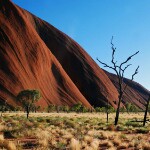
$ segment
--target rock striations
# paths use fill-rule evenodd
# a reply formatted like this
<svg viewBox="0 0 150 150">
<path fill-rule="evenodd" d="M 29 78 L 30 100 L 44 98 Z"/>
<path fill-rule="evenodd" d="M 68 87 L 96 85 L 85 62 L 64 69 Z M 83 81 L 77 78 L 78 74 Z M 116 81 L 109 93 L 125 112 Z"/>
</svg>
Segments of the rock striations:
<svg viewBox="0 0 150 150">
<path fill-rule="evenodd" d="M 118 98 L 118 91 L 113 83 L 106 74 L 83 49 L 83 48 L 68 36 L 57 29 L 48 23 L 12 3 L 10 0 L 0 0 L 0 100 L 3 101 L 7 100 L 10 105 L 14 106 L 21 105 L 16 100 L 16 96 L 21 90 L 28 89 L 39 89 L 42 94 L 42 99 L 36 104 L 45 107 L 50 104 L 61 105 L 68 105 L 70 106 L 78 102 L 83 103 L 86 107 L 97 106 L 105 106 L 107 99 L 111 105 L 116 108 L 116 102 Z M 144 105 L 145 100 L 142 96 L 137 98 L 141 98 L 141 102 L 136 103 L 139 107 Z M 132 88 L 134 94 L 135 88 Z"/>
<path fill-rule="evenodd" d="M 9 1 L 5 0 L 1 0 L 0 3 L 1 8 L 0 11 L 0 95 L 1 99 L 7 100 L 8 103 L 15 106 L 17 103 L 15 99 L 16 95 L 22 90 L 27 89 L 39 89 L 42 94 L 42 98 L 37 105 L 46 106 L 50 104 L 61 105 L 70 105 L 74 104 L 80 100 L 85 106 L 89 107 L 91 106 L 84 96 L 81 93 L 78 89 L 64 70 L 59 62 L 56 58 L 51 52 L 51 50 L 47 47 L 34 28 L 30 22 L 18 7 L 13 4 Z"/>
</svg>

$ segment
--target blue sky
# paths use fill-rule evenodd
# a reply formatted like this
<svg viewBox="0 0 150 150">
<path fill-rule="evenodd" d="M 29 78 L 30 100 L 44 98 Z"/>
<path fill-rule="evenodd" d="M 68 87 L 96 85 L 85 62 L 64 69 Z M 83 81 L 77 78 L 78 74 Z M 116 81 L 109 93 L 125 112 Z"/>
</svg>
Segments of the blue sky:
<svg viewBox="0 0 150 150">
<path fill-rule="evenodd" d="M 120 63 L 124 60 L 130 55 L 137 51 L 141 52 L 133 58 L 130 63 L 134 64 L 126 71 L 125 76 L 128 78 L 130 78 L 135 69 L 138 65 L 140 66 L 139 71 L 135 78 L 135 80 L 150 90 L 150 0 L 29 0 L 11 0 L 16 4 L 25 9 L 53 25 L 71 37 L 81 45 L 98 64 L 99 64 L 96 60 L 97 57 L 102 61 L 110 64 L 111 56 L 111 48 L 110 41 L 112 36 L 114 36 L 114 42 L 116 49 L 116 58 Z"/>
</svg>

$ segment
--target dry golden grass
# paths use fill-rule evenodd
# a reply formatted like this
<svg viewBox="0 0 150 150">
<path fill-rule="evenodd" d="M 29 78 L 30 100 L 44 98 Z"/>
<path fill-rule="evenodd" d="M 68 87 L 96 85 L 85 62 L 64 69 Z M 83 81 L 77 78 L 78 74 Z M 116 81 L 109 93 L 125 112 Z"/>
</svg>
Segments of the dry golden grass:
<svg viewBox="0 0 150 150">
<path fill-rule="evenodd" d="M 0 147 L 7 149 L 14 150 L 19 147 L 19 150 L 27 148 L 32 149 L 34 148 L 38 150 L 47 149 L 58 149 L 62 150 L 66 149 L 73 150 L 81 150 L 79 149 L 88 150 L 96 150 L 107 149 L 111 150 L 120 149 L 130 149 L 128 148 L 150 150 L 150 139 L 146 138 L 150 136 L 150 124 L 146 124 L 146 127 L 144 128 L 138 123 L 133 123 L 129 121 L 135 119 L 143 119 L 143 113 L 137 114 L 131 113 L 130 115 L 126 113 L 120 115 L 119 124 L 117 127 L 113 125 L 114 121 L 115 114 L 113 113 L 109 115 L 109 124 L 106 123 L 106 114 L 102 113 L 50 113 L 31 113 L 29 121 L 26 119 L 24 113 L 14 114 L 16 113 L 10 113 L 8 114 L 3 114 L 3 120 L 0 125 Z M 28 140 L 30 147 L 27 147 L 25 143 L 20 140 L 21 139 Z M 13 136 L 14 143 L 8 139 L 9 137 L 4 136 L 7 132 L 7 136 Z"/>
<path fill-rule="evenodd" d="M 47 117 L 45 116 L 52 117 L 65 117 L 74 118 L 79 117 L 79 118 L 81 117 L 96 118 L 106 119 L 106 114 L 104 113 L 77 113 L 73 112 L 69 113 L 62 113 L 64 112 L 58 113 L 53 112 L 51 113 L 30 113 L 30 117 Z M 143 113 L 120 113 L 120 115 L 119 115 L 121 119 L 131 119 L 135 118 L 140 119 L 143 117 Z M 18 112 L 14 113 L 6 113 L 2 116 L 26 116 L 26 113 L 22 112 Z M 110 113 L 109 115 L 109 119 L 114 119 L 115 115 L 115 113 Z"/>
<path fill-rule="evenodd" d="M 80 143 L 78 140 L 77 140 L 73 138 L 72 137 L 70 144 L 70 148 L 73 150 L 80 150 L 80 146 L 81 148 Z"/>
<path fill-rule="evenodd" d="M 11 150 L 17 150 L 15 143 L 11 141 L 5 140 L 3 135 L 0 135 L 0 149 L 4 150 L 2 149 Z"/>
<path fill-rule="evenodd" d="M 148 143 L 143 143 L 142 147 L 143 149 L 144 150 L 150 150 L 150 141 L 149 143 L 147 142 Z"/>
</svg>

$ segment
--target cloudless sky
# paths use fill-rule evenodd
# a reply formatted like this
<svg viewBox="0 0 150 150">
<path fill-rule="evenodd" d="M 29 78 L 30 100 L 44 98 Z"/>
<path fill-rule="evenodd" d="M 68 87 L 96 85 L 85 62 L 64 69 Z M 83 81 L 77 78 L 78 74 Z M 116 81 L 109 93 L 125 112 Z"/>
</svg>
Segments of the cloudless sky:
<svg viewBox="0 0 150 150">
<path fill-rule="evenodd" d="M 135 76 L 135 80 L 141 84 L 145 87 L 150 90 L 150 0 L 11 0 L 16 4 L 48 22 L 68 35 L 80 44 L 96 62 L 103 68 L 96 60 L 97 57 L 102 61 L 107 63 L 111 65 L 111 48 L 110 41 L 112 36 L 114 36 L 113 42 L 116 48 L 116 59 L 118 63 L 124 61 L 130 55 L 136 52 L 136 51 L 140 51 L 140 53 L 131 59 L 132 66 L 125 72 L 125 77 L 130 78 L 139 64 L 139 73 Z M 109 68 L 108 71 L 113 72 Z"/>
</svg>

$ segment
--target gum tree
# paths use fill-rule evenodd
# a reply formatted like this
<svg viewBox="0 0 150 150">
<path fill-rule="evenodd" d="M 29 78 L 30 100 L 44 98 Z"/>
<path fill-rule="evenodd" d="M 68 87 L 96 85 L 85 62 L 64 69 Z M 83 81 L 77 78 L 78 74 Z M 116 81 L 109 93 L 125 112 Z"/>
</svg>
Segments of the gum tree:
<svg viewBox="0 0 150 150">
<path fill-rule="evenodd" d="M 17 99 L 23 106 L 24 107 L 27 114 L 27 120 L 29 116 L 29 114 L 34 103 L 38 101 L 41 97 L 41 95 L 39 91 L 40 90 L 25 90 L 21 91 L 17 96 Z"/>
<path fill-rule="evenodd" d="M 115 123 L 113 124 L 117 125 L 118 123 L 120 108 L 121 103 L 123 95 L 127 87 L 127 83 L 126 85 L 123 80 L 124 78 L 124 74 L 127 68 L 133 64 L 128 64 L 128 63 L 131 59 L 133 57 L 139 53 L 139 51 L 138 51 L 132 55 L 130 56 L 124 61 L 118 65 L 116 59 L 115 61 L 115 57 L 116 47 L 115 49 L 113 42 L 112 43 L 113 39 L 113 38 L 112 36 L 111 43 L 112 55 L 111 64 L 113 65 L 109 65 L 101 61 L 97 58 L 98 62 L 103 65 L 104 65 L 104 67 L 112 69 L 114 72 L 115 70 L 115 72 L 117 76 L 119 88 L 118 90 L 119 94 L 118 99 L 118 104 L 116 112 Z M 135 71 L 132 75 L 131 81 L 135 80 L 134 79 L 134 77 L 138 72 L 139 66 L 138 66 Z"/>
</svg>

